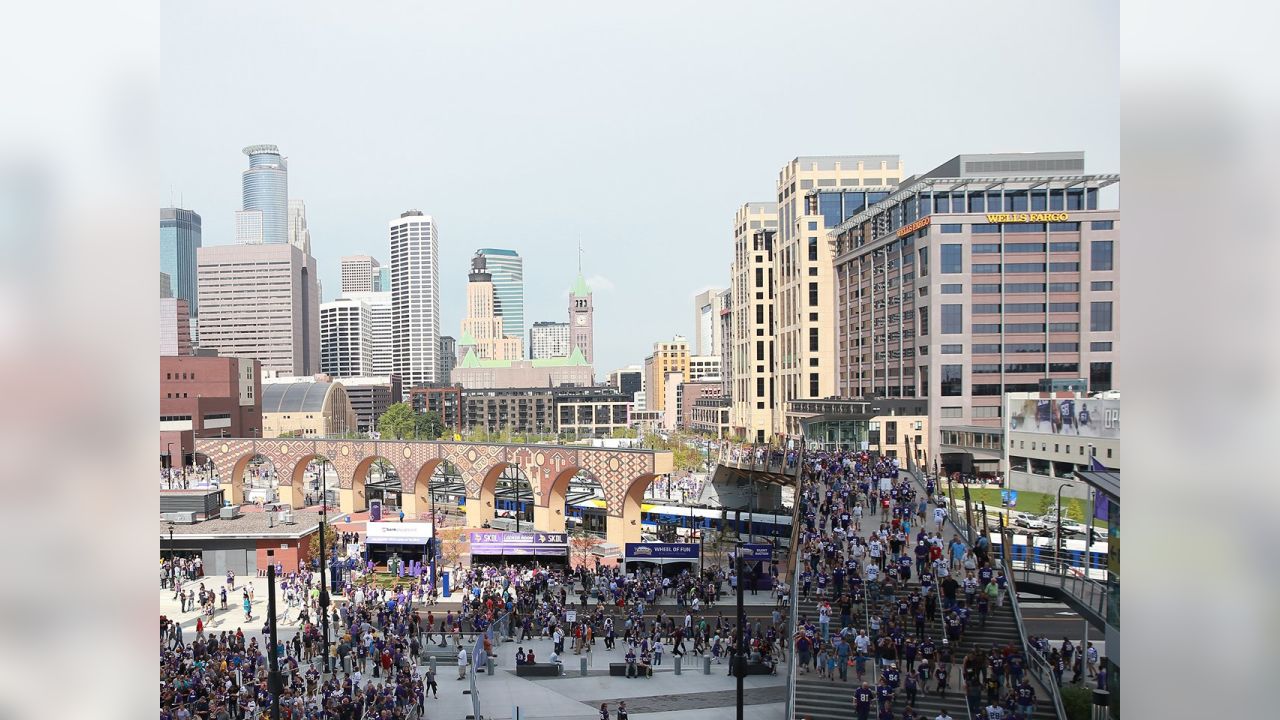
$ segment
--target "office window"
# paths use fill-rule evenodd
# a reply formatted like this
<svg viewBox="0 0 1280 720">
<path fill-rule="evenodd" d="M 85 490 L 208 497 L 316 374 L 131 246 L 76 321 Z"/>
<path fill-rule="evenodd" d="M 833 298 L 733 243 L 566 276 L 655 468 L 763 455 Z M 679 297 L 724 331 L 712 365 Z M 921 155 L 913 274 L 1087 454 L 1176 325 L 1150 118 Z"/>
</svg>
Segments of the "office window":
<svg viewBox="0 0 1280 720">
<path fill-rule="evenodd" d="M 928 275 L 928 248 L 921 248 L 918 250 L 919 264 L 919 276 L 923 278 Z"/>
<path fill-rule="evenodd" d="M 984 344 L 974 344 L 971 349 L 973 354 L 999 354 L 1001 350 L 1000 344 L 995 344 L 988 343 Z"/>
<path fill-rule="evenodd" d="M 963 408 L 956 406 L 945 406 L 941 408 L 940 417 L 946 419 L 954 419 L 963 417 Z"/>
<path fill-rule="evenodd" d="M 808 221 L 808 231 L 816 231 L 818 228 L 818 223 L 815 221 Z"/>
<path fill-rule="evenodd" d="M 929 370 L 928 366 L 921 366 L 918 368 L 919 372 L 919 377 L 920 397 L 929 397 Z"/>
<path fill-rule="evenodd" d="M 941 244 L 941 272 L 945 274 L 957 274 L 963 272 L 963 266 L 962 245 L 958 244 Z"/>
<path fill-rule="evenodd" d="M 1112 342 L 1090 342 L 1090 352 L 1110 352 L 1112 349 Z"/>
<path fill-rule="evenodd" d="M 998 274 L 1000 271 L 1000 264 L 996 263 L 976 263 L 972 265 L 972 274 Z"/>
<path fill-rule="evenodd" d="M 818 328 L 810 328 L 809 333 L 809 350 L 812 352 L 817 352 L 819 348 L 819 333 Z"/>
<path fill-rule="evenodd" d="M 1045 243 L 1005 243 L 1004 250 L 1005 254 L 1018 253 L 1040 253 L 1045 251 Z"/>
<path fill-rule="evenodd" d="M 917 308 L 918 316 L 918 320 L 917 324 L 920 336 L 927 336 L 929 333 L 929 326 L 928 309 L 927 307 Z"/>
<path fill-rule="evenodd" d="M 1112 362 L 1090 362 L 1090 369 L 1089 390 L 1095 392 L 1107 391 L 1112 389 Z"/>
<path fill-rule="evenodd" d="M 809 373 L 809 397 L 819 397 L 819 373 Z"/>
<path fill-rule="evenodd" d="M 1000 253 L 1000 243 L 974 243 L 971 248 L 972 253 L 977 254 L 985 254 Z"/>
<path fill-rule="evenodd" d="M 1079 303 L 1065 303 L 1049 303 L 1049 312 L 1064 312 L 1069 313 L 1078 312 L 1079 308 Z M 1039 307 L 1043 308 L 1043 304 Z"/>
<path fill-rule="evenodd" d="M 1091 221 L 1090 226 L 1092 230 L 1112 230 L 1114 227 L 1114 221 L 1110 220 L 1106 220 L 1102 221 Z"/>
<path fill-rule="evenodd" d="M 943 284 L 941 287 L 941 294 L 961 294 L 963 291 L 963 284 Z"/>
<path fill-rule="evenodd" d="M 957 397 L 963 395 L 962 371 L 963 365 L 943 365 L 941 368 L 941 395 L 945 397 Z"/>
<path fill-rule="evenodd" d="M 971 327 L 972 334 L 978 335 L 983 334 L 999 334 L 1001 330 L 1001 327 L 999 323 L 974 323 Z"/>
<path fill-rule="evenodd" d="M 963 225 L 957 223 L 941 224 L 941 233 L 948 234 L 961 233 L 963 230 Z"/>
<path fill-rule="evenodd" d="M 976 223 L 971 226 L 971 234 L 999 234 L 1001 226 L 1000 224 L 988 223 Z"/>
<path fill-rule="evenodd" d="M 1001 312 L 1001 307 L 999 303 L 976 303 L 971 306 L 971 312 L 976 315 L 979 314 L 997 314 Z"/>
<path fill-rule="evenodd" d="M 818 258 L 818 239 L 815 237 L 808 237 L 808 261 L 816 261 Z"/>
<path fill-rule="evenodd" d="M 998 284 L 975 284 L 972 288 L 972 294 L 999 294 L 1001 291 L 1001 286 Z"/>
<path fill-rule="evenodd" d="M 1090 330 L 1096 332 L 1106 332 L 1113 330 L 1112 315 L 1112 302 L 1108 301 L 1096 301 L 1091 303 L 1090 322 Z"/>
<path fill-rule="evenodd" d="M 1113 281 L 1091 281 L 1091 290 L 1096 291 L 1109 291 L 1113 290 Z"/>
<path fill-rule="evenodd" d="M 1113 242 L 1109 240 L 1103 241 L 1094 241 L 1090 242 L 1091 252 L 1090 266 L 1092 271 L 1108 271 L 1113 270 Z"/>
<path fill-rule="evenodd" d="M 818 283 L 814 282 L 810 282 L 808 289 L 808 305 L 815 308 L 818 304 Z"/>
<path fill-rule="evenodd" d="M 1075 272 L 1079 271 L 1079 262 L 1054 262 L 1049 264 L 1049 272 Z"/>
<path fill-rule="evenodd" d="M 940 349 L 940 354 L 963 354 L 963 344 L 943 344 Z"/>
<path fill-rule="evenodd" d="M 959 304 L 945 304 L 941 306 L 941 334 L 961 334 L 963 331 L 963 306 Z"/>
</svg>

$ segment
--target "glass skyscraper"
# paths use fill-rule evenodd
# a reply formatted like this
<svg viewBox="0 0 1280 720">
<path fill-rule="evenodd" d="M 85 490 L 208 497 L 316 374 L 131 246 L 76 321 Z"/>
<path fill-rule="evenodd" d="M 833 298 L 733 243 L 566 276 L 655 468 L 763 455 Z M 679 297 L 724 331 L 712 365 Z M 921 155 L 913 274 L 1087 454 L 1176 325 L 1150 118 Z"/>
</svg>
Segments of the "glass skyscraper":
<svg viewBox="0 0 1280 720">
<path fill-rule="evenodd" d="M 494 287 L 496 313 L 502 316 L 503 335 L 524 339 L 524 308 L 523 259 L 516 251 L 505 249 L 483 248 L 477 251 L 485 257 L 487 271 L 491 274 Z"/>
<path fill-rule="evenodd" d="M 239 243 L 287 243 L 289 239 L 289 210 L 287 172 L 287 162 L 275 145 L 252 145 L 242 150 L 250 158 L 250 168 L 242 173 L 242 210 L 236 213 L 236 238 Z"/>
<path fill-rule="evenodd" d="M 169 275 L 173 297 L 187 300 L 191 317 L 198 316 L 197 295 L 197 249 L 201 247 L 201 216 L 195 212 L 180 208 L 160 208 L 160 271 Z"/>
</svg>

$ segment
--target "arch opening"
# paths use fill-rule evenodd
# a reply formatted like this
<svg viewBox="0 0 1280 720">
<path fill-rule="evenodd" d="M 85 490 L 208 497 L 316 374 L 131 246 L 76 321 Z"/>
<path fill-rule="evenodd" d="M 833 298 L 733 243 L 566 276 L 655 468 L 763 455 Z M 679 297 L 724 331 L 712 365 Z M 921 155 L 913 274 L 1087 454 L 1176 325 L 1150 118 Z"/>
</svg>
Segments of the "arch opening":
<svg viewBox="0 0 1280 720">
<path fill-rule="evenodd" d="M 229 495 L 223 498 L 233 504 L 276 502 L 278 497 L 277 488 L 279 474 L 274 462 L 263 454 L 253 453 L 238 460 L 232 470 Z"/>
<path fill-rule="evenodd" d="M 602 538 L 607 537 L 610 519 L 608 505 L 602 484 L 597 476 L 589 470 L 578 468 L 571 468 L 561 473 L 562 478 L 557 478 L 561 485 L 558 500 L 554 488 L 550 502 L 555 503 L 554 509 L 563 509 L 565 520 L 565 530 L 570 533 L 583 533 Z"/>
<path fill-rule="evenodd" d="M 378 455 L 365 458 L 357 465 L 352 475 L 363 484 L 367 502 L 377 500 L 382 502 L 384 514 L 388 512 L 395 513 L 404 506 L 402 480 L 399 472 L 391 461 Z"/>
</svg>

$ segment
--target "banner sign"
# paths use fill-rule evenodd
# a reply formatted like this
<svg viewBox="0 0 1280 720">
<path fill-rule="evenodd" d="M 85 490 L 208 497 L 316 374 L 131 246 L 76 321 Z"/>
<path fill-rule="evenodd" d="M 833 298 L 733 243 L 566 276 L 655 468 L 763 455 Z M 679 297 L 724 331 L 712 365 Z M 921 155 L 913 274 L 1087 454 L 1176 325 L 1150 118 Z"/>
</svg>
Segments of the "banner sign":
<svg viewBox="0 0 1280 720">
<path fill-rule="evenodd" d="M 471 554 L 476 555 L 567 555 L 567 533 L 527 532 L 496 532 L 470 532 Z"/>
<path fill-rule="evenodd" d="M 745 544 L 741 546 L 742 550 L 742 558 L 751 561 L 769 561 L 772 557 L 772 546 L 767 544 Z"/>
<path fill-rule="evenodd" d="M 424 544 L 432 537 L 432 523 L 424 522 L 375 522 L 371 521 L 366 524 L 365 544 Z"/>
<path fill-rule="evenodd" d="M 696 560 L 699 556 L 699 545 L 690 543 L 625 543 L 625 559 L 630 560 L 648 560 L 667 559 Z"/>
</svg>

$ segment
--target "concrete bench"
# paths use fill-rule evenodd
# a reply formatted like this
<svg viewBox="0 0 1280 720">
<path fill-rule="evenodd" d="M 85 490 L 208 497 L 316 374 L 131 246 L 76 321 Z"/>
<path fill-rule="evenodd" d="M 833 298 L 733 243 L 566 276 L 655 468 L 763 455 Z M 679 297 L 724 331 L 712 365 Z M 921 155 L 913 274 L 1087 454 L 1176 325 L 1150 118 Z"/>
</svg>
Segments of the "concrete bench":
<svg viewBox="0 0 1280 720">
<path fill-rule="evenodd" d="M 544 676 L 555 677 L 560 676 L 561 672 L 559 665 L 552 663 L 543 663 L 538 662 L 519 664 L 516 667 L 516 673 L 517 677 L 537 676 Z"/>
<path fill-rule="evenodd" d="M 762 663 L 751 663 L 749 662 L 745 664 L 745 675 L 770 675 L 774 672 L 770 667 L 765 665 Z"/>
<path fill-rule="evenodd" d="M 609 663 L 609 672 L 610 676 L 617 676 L 626 677 L 626 672 L 627 664 L 624 662 L 620 663 Z M 649 677 L 645 673 L 643 668 L 637 663 L 636 668 L 636 677 Z M 649 669 L 653 669 L 651 665 Z"/>
</svg>

